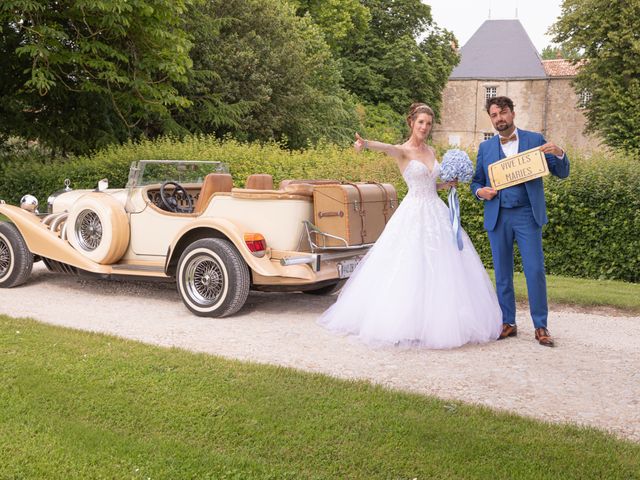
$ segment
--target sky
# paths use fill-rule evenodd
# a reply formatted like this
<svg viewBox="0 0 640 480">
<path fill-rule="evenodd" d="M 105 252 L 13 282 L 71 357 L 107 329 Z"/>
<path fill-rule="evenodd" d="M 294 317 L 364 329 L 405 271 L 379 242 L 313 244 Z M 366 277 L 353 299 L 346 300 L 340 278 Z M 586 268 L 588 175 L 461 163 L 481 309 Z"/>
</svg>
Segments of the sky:
<svg viewBox="0 0 640 480">
<path fill-rule="evenodd" d="M 454 33 L 461 47 L 465 44 L 486 19 L 519 19 L 539 53 L 545 47 L 552 43 L 550 36 L 545 35 L 546 31 L 557 19 L 561 12 L 562 0 L 421 0 L 431 6 L 432 16 L 437 25 Z"/>
</svg>

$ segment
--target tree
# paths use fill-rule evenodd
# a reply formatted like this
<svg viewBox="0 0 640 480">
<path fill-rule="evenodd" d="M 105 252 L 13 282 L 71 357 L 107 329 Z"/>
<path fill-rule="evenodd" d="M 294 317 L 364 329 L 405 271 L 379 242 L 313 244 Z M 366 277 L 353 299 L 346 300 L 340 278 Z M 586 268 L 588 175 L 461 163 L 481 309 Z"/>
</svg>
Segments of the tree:
<svg viewBox="0 0 640 480">
<path fill-rule="evenodd" d="M 343 51 L 341 61 L 345 87 L 366 103 L 372 104 L 387 103 L 398 113 L 404 113 L 412 102 L 421 101 L 429 104 L 438 113 L 440 108 L 442 91 L 447 83 L 449 74 L 459 59 L 454 47 L 455 39 L 452 33 L 441 29 L 433 22 L 430 7 L 418 0 L 363 0 L 362 4 L 369 10 L 371 17 L 369 28 L 361 40 L 356 40 Z"/>
<path fill-rule="evenodd" d="M 621 149 L 640 156 L 640 41 L 638 35 L 640 28 L 640 0 L 629 0 L 613 2 L 605 0 L 564 0 L 561 15 L 551 29 L 555 42 L 570 50 L 583 52 L 586 60 L 581 66 L 574 83 L 577 92 L 588 91 L 593 95 L 586 107 L 587 127 L 589 131 L 600 133 L 609 146 Z"/>
<path fill-rule="evenodd" d="M 292 0 L 297 7 L 297 14 L 302 16 L 308 14 L 323 33 L 326 41 L 329 45 L 335 57 L 339 57 L 344 50 L 353 46 L 364 39 L 364 35 L 368 31 L 371 18 L 369 10 L 357 0 Z"/>
<path fill-rule="evenodd" d="M 550 45 L 545 47 L 544 47 L 541 53 L 541 58 L 544 60 L 551 60 L 560 59 L 577 60 L 583 57 L 580 52 L 575 50 L 569 50 L 565 47 L 561 45 Z"/>
<path fill-rule="evenodd" d="M 229 133 L 241 139 L 254 140 L 283 139 L 291 148 L 299 148 L 323 139 L 340 143 L 350 140 L 358 124 L 354 101 L 342 87 L 339 69 L 318 27 L 307 17 L 297 17 L 292 5 L 278 0 L 212 0 L 192 7 L 188 13 L 187 29 L 194 40 L 194 46 L 191 55 L 194 67 L 188 83 L 180 92 L 192 101 L 193 107 L 175 109 L 173 117 L 176 123 L 196 132 L 223 134 Z M 230 121 L 222 122 L 215 118 L 221 111 Z"/>
<path fill-rule="evenodd" d="M 372 138 L 387 143 L 395 144 L 401 143 L 407 138 L 408 128 L 406 121 L 405 114 L 400 114 L 396 112 L 387 104 L 381 103 L 377 105 L 359 105 L 358 112 L 363 129 L 360 133 L 364 138 Z"/>
<path fill-rule="evenodd" d="M 142 133 L 149 118 L 168 117 L 168 106 L 187 105 L 188 101 L 177 93 L 175 85 L 187 80 L 186 74 L 191 65 L 188 53 L 191 44 L 182 28 L 182 13 L 191 0 L 111 0 L 107 2 L 84 0 L 51 1 L 47 0 L 4 0 L 0 5 L 0 61 L 2 80 L 0 84 L 0 133 L 34 139 L 62 151 L 83 152 Z"/>
</svg>

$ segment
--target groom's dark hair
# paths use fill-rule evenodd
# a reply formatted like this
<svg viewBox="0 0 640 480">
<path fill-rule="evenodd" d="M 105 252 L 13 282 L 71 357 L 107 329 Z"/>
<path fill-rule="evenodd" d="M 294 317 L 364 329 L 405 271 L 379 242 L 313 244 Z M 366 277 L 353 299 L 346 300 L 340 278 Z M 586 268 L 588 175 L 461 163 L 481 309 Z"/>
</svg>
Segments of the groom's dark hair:
<svg viewBox="0 0 640 480">
<path fill-rule="evenodd" d="M 501 110 L 507 107 L 513 112 L 514 110 L 514 106 L 513 102 L 509 97 L 503 96 L 498 96 L 487 99 L 485 107 L 488 114 L 492 105 L 497 105 Z"/>
</svg>

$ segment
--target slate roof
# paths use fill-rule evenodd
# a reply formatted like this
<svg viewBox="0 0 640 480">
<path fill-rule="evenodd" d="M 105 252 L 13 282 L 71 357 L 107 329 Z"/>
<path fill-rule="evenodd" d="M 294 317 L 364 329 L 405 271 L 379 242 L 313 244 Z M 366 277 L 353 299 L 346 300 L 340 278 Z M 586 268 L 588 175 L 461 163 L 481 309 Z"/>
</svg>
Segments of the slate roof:
<svg viewBox="0 0 640 480">
<path fill-rule="evenodd" d="M 460 50 L 461 60 L 459 64 L 452 72 L 449 78 L 453 80 L 468 79 L 484 79 L 491 80 L 514 79 L 530 79 L 547 78 L 541 59 L 536 49 L 519 20 L 486 20 L 468 41 Z"/>
</svg>

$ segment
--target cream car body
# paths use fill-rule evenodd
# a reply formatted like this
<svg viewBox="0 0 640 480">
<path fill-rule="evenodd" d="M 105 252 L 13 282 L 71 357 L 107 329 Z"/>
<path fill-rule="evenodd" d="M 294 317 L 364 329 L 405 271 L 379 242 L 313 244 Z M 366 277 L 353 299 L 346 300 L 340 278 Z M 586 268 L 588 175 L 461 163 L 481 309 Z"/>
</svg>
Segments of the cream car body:
<svg viewBox="0 0 640 480">
<path fill-rule="evenodd" d="M 172 161 L 142 161 L 132 165 L 127 188 L 111 189 L 103 187 L 93 190 L 71 190 L 67 188 L 49 197 L 48 215 L 38 215 L 32 205 L 12 206 L 2 202 L 0 212 L 10 221 L 0 223 L 0 287 L 17 286 L 28 279 L 33 261 L 42 260 L 50 270 L 67 273 L 161 278 L 176 281 L 185 305 L 199 316 L 223 316 L 232 314 L 244 304 L 250 288 L 262 290 L 297 290 L 324 294 L 339 286 L 371 245 L 324 251 L 314 248 L 308 232 L 313 220 L 312 184 L 291 185 L 282 190 L 234 188 L 224 165 L 216 162 Z"/>
</svg>

